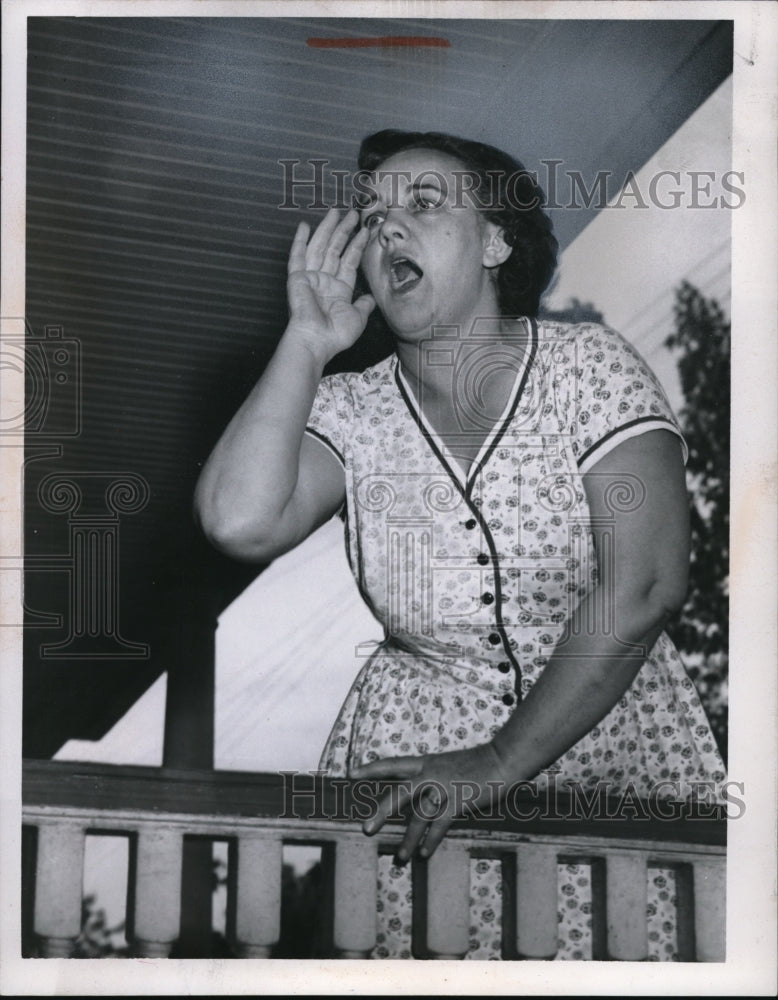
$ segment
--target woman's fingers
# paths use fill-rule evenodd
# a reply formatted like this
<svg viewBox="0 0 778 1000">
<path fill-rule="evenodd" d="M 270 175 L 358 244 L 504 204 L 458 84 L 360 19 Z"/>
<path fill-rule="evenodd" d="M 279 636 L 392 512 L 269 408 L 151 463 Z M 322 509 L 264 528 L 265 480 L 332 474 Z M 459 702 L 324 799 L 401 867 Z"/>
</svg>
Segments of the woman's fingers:
<svg viewBox="0 0 778 1000">
<path fill-rule="evenodd" d="M 435 823 L 443 821 L 446 812 L 447 800 L 445 791 L 442 787 L 438 790 L 435 783 L 433 787 L 421 785 L 421 790 L 414 796 L 411 815 L 402 843 L 397 853 L 398 860 L 405 861 L 417 851 L 421 854 L 429 836 L 429 832 Z"/>
<path fill-rule="evenodd" d="M 351 768 L 348 775 L 353 779 L 391 778 L 414 777 L 422 772 L 424 764 L 424 757 L 399 756 L 383 758 Z"/>
<path fill-rule="evenodd" d="M 417 780 L 423 773 L 426 759 L 418 757 L 398 757 L 381 759 L 350 770 L 351 779 L 393 779 L 399 782 L 380 799 L 375 814 L 362 825 L 366 834 L 373 835 L 381 829 L 389 818 L 410 803 L 411 810 L 405 834 L 397 855 L 398 861 L 405 861 L 417 851 L 424 857 L 429 856 L 442 840 L 453 819 L 449 809 L 449 798 L 447 790 L 443 784 L 434 780 Z"/>
<path fill-rule="evenodd" d="M 339 260 L 338 277 L 352 286 L 356 280 L 358 267 L 370 235 L 368 229 L 360 229 L 347 246 Z"/>
<path fill-rule="evenodd" d="M 305 269 L 316 271 L 321 270 L 330 240 L 339 222 L 339 211 L 333 207 L 326 214 L 324 218 L 314 231 L 306 247 L 305 262 Z"/>
<path fill-rule="evenodd" d="M 288 275 L 305 269 L 306 249 L 310 232 L 310 226 L 304 222 L 300 222 L 297 227 L 290 251 L 288 262 Z"/>
<path fill-rule="evenodd" d="M 421 772 L 423 765 L 423 758 L 413 757 L 395 757 L 376 760 L 350 769 L 349 776 L 356 780 L 387 779 L 411 779 Z M 363 823 L 363 829 L 366 834 L 371 835 L 379 831 L 390 816 L 400 810 L 410 801 L 413 791 L 411 781 L 401 781 L 387 791 L 379 801 L 375 814 Z"/>
<path fill-rule="evenodd" d="M 398 859 L 406 860 L 415 853 L 422 858 L 430 857 L 441 843 L 453 821 L 460 816 L 470 814 L 482 797 L 478 790 L 489 786 L 495 776 L 501 773 L 501 762 L 488 747 L 476 747 L 471 749 L 414 757 L 384 758 L 350 770 L 351 779 L 391 779 L 397 783 L 394 788 L 395 797 L 384 796 L 376 813 L 362 828 L 369 834 L 377 832 L 397 809 L 410 802 L 411 808 L 405 833 L 398 854 Z M 464 790 L 467 796 L 466 802 L 461 796 Z"/>
<path fill-rule="evenodd" d="M 347 244 L 358 219 L 358 215 L 355 210 L 349 210 L 333 231 L 325 248 L 323 260 L 320 268 L 322 272 L 334 275 L 339 273 L 342 263 L 341 256 Z"/>
<path fill-rule="evenodd" d="M 373 835 L 381 829 L 389 817 L 403 809 L 411 799 L 412 790 L 409 783 L 400 783 L 385 793 L 379 801 L 375 814 L 363 823 L 363 831 L 368 835 Z"/>
<path fill-rule="evenodd" d="M 355 210 L 349 210 L 341 220 L 337 209 L 330 209 L 311 237 L 310 225 L 301 222 L 297 228 L 289 255 L 288 272 L 307 270 L 335 276 L 353 286 L 361 257 L 369 237 L 368 231 L 362 229 L 349 241 L 359 217 Z"/>
<path fill-rule="evenodd" d="M 416 852 L 420 845 L 428 828 L 429 822 L 421 817 L 417 812 L 417 805 L 414 805 L 414 810 L 408 823 L 404 837 L 396 855 L 398 861 L 405 862 Z"/>
<path fill-rule="evenodd" d="M 329 210 L 308 243 L 306 251 L 306 269 L 333 275 L 338 274 L 341 264 L 341 255 L 348 242 L 358 220 L 358 213 L 354 210 L 349 210 L 341 220 L 339 210 L 334 208 Z"/>
<path fill-rule="evenodd" d="M 425 839 L 419 850 L 420 857 L 426 858 L 432 855 L 444 838 L 453 820 L 452 816 L 444 816 L 429 825 Z"/>
</svg>

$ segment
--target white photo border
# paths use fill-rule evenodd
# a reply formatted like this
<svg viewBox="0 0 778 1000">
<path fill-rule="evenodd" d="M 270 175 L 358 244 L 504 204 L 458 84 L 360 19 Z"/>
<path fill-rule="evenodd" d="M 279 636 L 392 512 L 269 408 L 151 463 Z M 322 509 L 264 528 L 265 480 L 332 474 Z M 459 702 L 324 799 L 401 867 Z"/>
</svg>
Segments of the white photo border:
<svg viewBox="0 0 778 1000">
<path fill-rule="evenodd" d="M 363 2 L 180 0 L 4 0 L 2 14 L 2 318 L 25 316 L 26 17 L 33 16 L 363 17 L 629 19 L 732 19 L 734 23 L 733 169 L 745 173 L 746 201 L 732 217 L 732 364 L 732 401 L 730 777 L 745 782 L 746 814 L 729 824 L 727 962 L 718 964 L 612 963 L 501 963 L 395 962 L 211 960 L 127 960 L 118 965 L 100 960 L 21 959 L 20 955 L 21 703 L 21 629 L 2 628 L 0 795 L 0 991 L 5 995 L 224 995 L 340 993 L 376 994 L 577 995 L 774 995 L 776 986 L 776 719 L 777 495 L 776 458 L 778 454 L 776 257 L 778 208 L 775 159 L 778 92 L 778 6 L 768 0 L 656 0 L 559 0 L 555 2 Z M 8 552 L 22 531 L 18 473 L 6 448 L 0 455 L 3 490 L 0 547 Z M 15 371 L 0 371 L 0 405 L 5 413 L 23 410 L 24 382 Z M 1 620 L 16 621 L 21 603 L 21 582 L 2 579 Z M 13 320 L 3 319 L 3 336 L 14 336 Z"/>
</svg>

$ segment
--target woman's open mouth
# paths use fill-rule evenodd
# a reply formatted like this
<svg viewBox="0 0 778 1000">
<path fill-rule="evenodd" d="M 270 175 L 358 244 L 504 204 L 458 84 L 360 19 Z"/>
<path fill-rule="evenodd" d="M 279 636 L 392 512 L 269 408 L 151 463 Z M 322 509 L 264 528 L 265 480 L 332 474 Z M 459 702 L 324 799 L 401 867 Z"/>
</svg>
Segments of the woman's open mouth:
<svg viewBox="0 0 778 1000">
<path fill-rule="evenodd" d="M 406 257 L 397 257 L 391 261 L 389 270 L 391 291 L 398 293 L 405 293 L 416 287 L 423 277 L 423 271 L 414 261 Z"/>
</svg>

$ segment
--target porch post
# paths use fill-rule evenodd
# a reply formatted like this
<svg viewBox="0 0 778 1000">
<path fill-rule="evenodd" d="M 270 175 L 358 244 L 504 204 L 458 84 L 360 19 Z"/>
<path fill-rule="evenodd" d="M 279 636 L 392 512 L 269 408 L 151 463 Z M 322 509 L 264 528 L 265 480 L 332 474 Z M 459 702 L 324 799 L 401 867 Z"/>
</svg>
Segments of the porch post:
<svg viewBox="0 0 778 1000">
<path fill-rule="evenodd" d="M 173 601 L 171 659 L 168 669 L 163 758 L 163 766 L 180 769 L 212 768 L 214 760 L 214 712 L 216 602 L 200 585 L 200 572 L 191 572 Z M 185 838 L 183 848 L 180 937 L 173 950 L 173 957 L 187 958 L 210 957 L 212 945 L 212 846 L 209 841 Z"/>
</svg>

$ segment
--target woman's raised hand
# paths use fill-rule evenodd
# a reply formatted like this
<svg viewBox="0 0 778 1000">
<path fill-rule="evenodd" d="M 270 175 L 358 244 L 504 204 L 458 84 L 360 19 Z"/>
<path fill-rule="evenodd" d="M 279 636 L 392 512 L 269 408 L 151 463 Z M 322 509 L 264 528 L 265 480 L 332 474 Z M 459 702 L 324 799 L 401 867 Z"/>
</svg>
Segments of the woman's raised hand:
<svg viewBox="0 0 778 1000">
<path fill-rule="evenodd" d="M 289 326 L 307 339 L 314 350 L 324 352 L 327 360 L 353 344 L 364 330 L 369 315 L 375 305 L 372 295 L 364 295 L 352 302 L 358 266 L 369 236 L 365 228 L 349 239 L 359 216 L 355 210 L 349 210 L 341 220 L 339 210 L 331 208 L 311 237 L 308 223 L 299 223 L 289 256 L 287 289 L 290 314 Z"/>
</svg>

